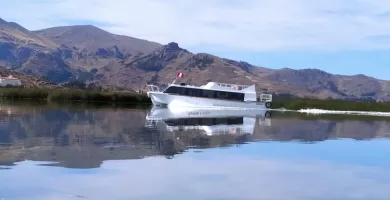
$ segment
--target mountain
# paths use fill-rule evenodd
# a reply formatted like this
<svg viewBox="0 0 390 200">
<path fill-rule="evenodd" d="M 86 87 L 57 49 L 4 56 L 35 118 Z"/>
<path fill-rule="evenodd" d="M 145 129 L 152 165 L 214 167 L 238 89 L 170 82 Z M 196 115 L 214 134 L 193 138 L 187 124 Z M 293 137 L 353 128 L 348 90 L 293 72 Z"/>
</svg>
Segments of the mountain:
<svg viewBox="0 0 390 200">
<path fill-rule="evenodd" d="M 157 43 L 125 36 L 112 34 L 93 26 L 72 26 L 58 27 L 35 31 L 30 31 L 15 23 L 5 21 L 0 18 L 0 64 L 9 68 L 23 73 L 47 77 L 51 82 L 61 83 L 76 79 L 85 81 L 91 78 L 94 71 L 101 67 L 113 62 L 118 62 L 125 59 L 142 54 L 147 53 L 161 45 Z"/>
<path fill-rule="evenodd" d="M 0 18 L 0 39 L 1 43 L 5 46 L 5 44 L 13 44 L 22 45 L 28 47 L 40 49 L 50 49 L 57 48 L 58 46 L 59 45 L 46 38 L 37 35 L 26 29 L 18 24 L 17 24 L 13 22 L 7 22 Z"/>
<path fill-rule="evenodd" d="M 127 61 L 123 63 L 113 63 L 99 70 L 95 75 L 94 80 L 105 85 L 116 85 L 120 87 L 140 89 L 145 85 L 151 83 L 155 83 L 163 85 L 174 80 L 177 72 L 183 72 L 185 75 L 182 81 L 191 84 L 199 85 L 211 81 L 247 84 L 256 84 L 259 91 L 267 90 L 279 94 L 286 94 L 301 97 L 324 98 L 341 98 L 345 99 L 374 98 L 380 100 L 390 100 L 388 93 L 390 90 L 390 82 L 376 79 L 362 75 L 349 76 L 335 75 L 316 69 L 295 70 L 286 68 L 278 70 L 274 70 L 262 67 L 257 67 L 245 62 L 226 59 L 203 53 L 195 54 L 179 47 L 177 43 L 172 42 L 157 49 L 153 52 Z"/>
<path fill-rule="evenodd" d="M 101 50 L 99 49 L 111 48 L 116 47 L 119 51 L 125 55 L 132 54 L 137 55 L 135 54 L 150 52 L 158 47 L 162 45 L 157 43 L 126 36 L 112 34 L 108 32 L 91 25 L 77 25 L 75 26 L 66 26 L 50 28 L 36 31 L 32 32 L 42 37 L 47 38 L 53 41 L 58 44 L 60 44 L 77 49 L 85 49 L 86 51 L 93 52 Z"/>
<path fill-rule="evenodd" d="M 286 68 L 276 70 L 252 65 L 246 62 L 222 58 L 206 53 L 194 54 L 180 47 L 177 43 L 173 42 L 163 45 L 149 41 L 121 35 L 116 35 L 90 25 L 64 26 L 34 31 L 30 31 L 15 23 L 5 21 L 0 19 L 0 64 L 11 70 L 25 74 L 46 77 L 50 82 L 61 83 L 77 79 L 88 83 L 93 82 L 107 88 L 120 88 L 136 90 L 142 90 L 146 84 L 150 83 L 164 85 L 174 80 L 177 72 L 183 72 L 185 76 L 181 81 L 197 85 L 212 81 L 245 84 L 256 84 L 259 91 L 266 91 L 281 95 L 316 98 L 365 99 L 370 100 L 390 101 L 390 81 L 380 80 L 363 75 L 346 76 L 332 74 L 316 69 L 295 70 Z"/>
<path fill-rule="evenodd" d="M 31 74 L 39 76 L 46 76 L 51 81 L 58 82 L 65 81 L 72 78 L 75 74 L 67 63 L 62 60 L 58 55 L 60 51 L 60 45 L 49 39 L 39 36 L 17 24 L 12 22 L 7 22 L 1 19 L 0 20 L 0 65 L 4 66 L 11 69 L 28 74 Z"/>
<path fill-rule="evenodd" d="M 380 80 L 367 76 L 361 74 L 352 76 L 338 75 L 331 74 L 317 69 L 308 69 L 296 70 L 284 68 L 280 70 L 274 70 L 263 77 L 268 80 L 277 81 L 282 85 L 306 89 L 307 91 L 319 98 L 355 99 L 389 101 L 390 99 L 390 81 Z"/>
<path fill-rule="evenodd" d="M 181 72 L 185 74 L 184 78 L 180 81 L 195 85 L 204 84 L 210 81 L 224 82 L 246 84 L 251 84 L 256 83 L 259 90 L 265 90 L 269 89 L 274 92 L 283 93 L 290 91 L 295 91 L 302 96 L 311 96 L 306 91 L 299 88 L 295 88 L 286 86 L 280 87 L 278 82 L 267 80 L 263 78 L 264 74 L 268 74 L 271 70 L 264 68 L 256 67 L 243 62 L 238 62 L 220 58 L 209 54 L 204 53 L 194 54 L 186 50 L 179 47 L 177 43 L 172 42 L 163 46 L 148 54 L 131 59 L 121 63 L 113 63 L 100 69 L 94 76 L 94 80 L 104 85 L 116 85 L 123 88 L 133 88 L 137 90 L 142 89 L 145 85 L 150 83 L 162 85 L 172 82 L 175 78 L 177 72 Z"/>
<path fill-rule="evenodd" d="M 47 38 L 62 46 L 68 54 L 63 58 L 66 60 L 73 66 L 77 66 L 87 70 L 89 70 L 107 65 L 112 62 L 117 62 L 126 58 L 143 54 L 148 53 L 162 45 L 160 44 L 126 36 L 112 34 L 96 27 L 89 25 L 78 25 L 74 26 L 67 26 L 50 28 L 32 32 L 42 37 Z"/>
</svg>

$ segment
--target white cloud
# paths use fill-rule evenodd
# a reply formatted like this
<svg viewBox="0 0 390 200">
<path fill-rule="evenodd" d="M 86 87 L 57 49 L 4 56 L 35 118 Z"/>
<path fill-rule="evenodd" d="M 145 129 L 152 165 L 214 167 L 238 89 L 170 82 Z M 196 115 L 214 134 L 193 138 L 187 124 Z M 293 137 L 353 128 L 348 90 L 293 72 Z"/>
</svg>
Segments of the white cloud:
<svg viewBox="0 0 390 200">
<path fill-rule="evenodd" d="M 314 50 L 378 49 L 390 47 L 390 1 L 384 0 L 333 0 L 323 1 L 301 0 L 193 0 L 99 0 L 14 0 L 2 2 L 1 15 L 7 20 L 15 21 L 30 29 L 37 29 L 61 25 L 69 25 L 69 22 L 80 21 L 94 21 L 110 32 L 146 39 L 162 43 L 174 41 L 186 47 L 205 45 L 231 51 Z"/>
</svg>

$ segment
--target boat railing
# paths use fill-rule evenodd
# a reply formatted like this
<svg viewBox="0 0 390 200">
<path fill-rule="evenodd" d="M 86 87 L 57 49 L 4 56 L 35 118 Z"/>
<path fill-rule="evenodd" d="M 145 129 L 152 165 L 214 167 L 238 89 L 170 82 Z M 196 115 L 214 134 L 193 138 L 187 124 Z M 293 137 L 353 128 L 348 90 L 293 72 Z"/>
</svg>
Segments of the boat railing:
<svg viewBox="0 0 390 200">
<path fill-rule="evenodd" d="M 147 91 L 150 92 L 161 92 L 160 88 L 158 86 L 154 85 L 147 85 L 146 88 L 147 86 Z"/>
<path fill-rule="evenodd" d="M 163 119 L 159 117 L 151 117 L 147 116 L 146 119 L 145 123 L 145 127 L 154 127 L 158 124 L 164 121 L 163 120 Z"/>
<path fill-rule="evenodd" d="M 223 127 L 225 128 L 220 128 L 213 130 L 213 135 L 242 135 L 247 134 L 242 127 Z"/>
<path fill-rule="evenodd" d="M 240 90 L 250 87 L 250 85 L 242 85 L 236 84 L 222 83 L 216 82 L 217 85 L 221 87 L 230 88 L 237 89 L 235 90 Z"/>
</svg>

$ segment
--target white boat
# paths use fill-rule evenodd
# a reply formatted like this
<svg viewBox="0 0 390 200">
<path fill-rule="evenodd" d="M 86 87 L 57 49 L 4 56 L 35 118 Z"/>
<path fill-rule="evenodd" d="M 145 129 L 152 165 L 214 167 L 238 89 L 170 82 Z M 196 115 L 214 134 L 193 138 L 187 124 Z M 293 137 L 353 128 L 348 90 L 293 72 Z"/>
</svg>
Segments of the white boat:
<svg viewBox="0 0 390 200">
<path fill-rule="evenodd" d="M 272 94 L 262 94 L 257 96 L 255 85 L 242 85 L 214 82 L 209 82 L 205 85 L 199 86 L 187 85 L 183 83 L 181 84 L 177 84 L 173 83 L 168 85 L 165 89 L 161 90 L 157 85 L 147 85 L 147 95 L 150 97 L 153 104 L 159 106 L 165 106 L 172 107 L 170 106 L 189 107 L 206 107 L 204 108 L 217 107 L 247 108 L 262 109 L 269 109 L 272 105 Z"/>
<path fill-rule="evenodd" d="M 271 118 L 270 111 L 262 110 L 256 110 L 214 109 L 191 108 L 177 109 L 169 107 L 170 108 L 163 108 L 154 106 L 150 113 L 146 117 L 146 127 L 157 127 L 158 124 L 162 124 L 167 130 L 172 132 L 184 130 L 198 130 L 203 132 L 207 135 L 232 134 L 253 134 L 256 121 L 261 126 L 271 126 Z"/>
</svg>

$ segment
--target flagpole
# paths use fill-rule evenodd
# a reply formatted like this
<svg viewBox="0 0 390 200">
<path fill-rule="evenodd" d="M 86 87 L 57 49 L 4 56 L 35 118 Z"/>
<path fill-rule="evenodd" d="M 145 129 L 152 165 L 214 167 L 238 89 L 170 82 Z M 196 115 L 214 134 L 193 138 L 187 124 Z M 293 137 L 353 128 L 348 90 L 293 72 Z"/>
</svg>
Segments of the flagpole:
<svg viewBox="0 0 390 200">
<path fill-rule="evenodd" d="M 184 74 L 180 72 L 178 72 L 173 82 L 172 83 L 172 84 L 176 84 L 175 83 L 178 77 L 182 78 Z"/>
</svg>

